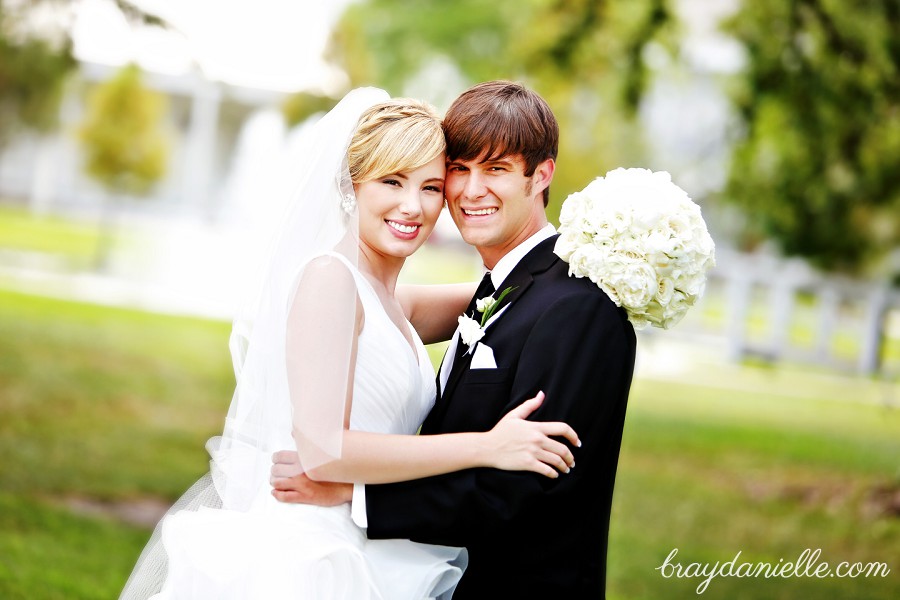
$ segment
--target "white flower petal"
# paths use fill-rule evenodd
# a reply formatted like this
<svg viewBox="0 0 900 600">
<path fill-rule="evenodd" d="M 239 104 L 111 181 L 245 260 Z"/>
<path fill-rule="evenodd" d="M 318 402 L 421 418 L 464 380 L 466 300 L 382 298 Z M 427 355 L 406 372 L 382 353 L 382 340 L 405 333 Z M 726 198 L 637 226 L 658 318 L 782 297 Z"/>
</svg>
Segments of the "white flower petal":
<svg viewBox="0 0 900 600">
<path fill-rule="evenodd" d="M 460 316 L 458 319 L 460 333 L 460 337 L 463 343 L 470 347 L 481 339 L 485 333 L 478 322 L 471 318 L 464 316 Z"/>
</svg>

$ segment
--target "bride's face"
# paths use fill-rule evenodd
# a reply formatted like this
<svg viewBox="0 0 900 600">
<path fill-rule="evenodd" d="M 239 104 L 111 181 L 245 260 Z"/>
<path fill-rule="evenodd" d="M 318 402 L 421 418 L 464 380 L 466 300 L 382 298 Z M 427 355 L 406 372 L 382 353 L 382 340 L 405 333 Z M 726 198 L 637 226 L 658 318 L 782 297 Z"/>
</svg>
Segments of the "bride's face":
<svg viewBox="0 0 900 600">
<path fill-rule="evenodd" d="M 444 196 L 445 158 L 441 155 L 418 169 L 393 174 L 355 186 L 359 209 L 359 235 L 361 245 L 382 255 L 405 258 L 409 256 L 422 245 L 432 231 L 443 205 Z"/>
</svg>

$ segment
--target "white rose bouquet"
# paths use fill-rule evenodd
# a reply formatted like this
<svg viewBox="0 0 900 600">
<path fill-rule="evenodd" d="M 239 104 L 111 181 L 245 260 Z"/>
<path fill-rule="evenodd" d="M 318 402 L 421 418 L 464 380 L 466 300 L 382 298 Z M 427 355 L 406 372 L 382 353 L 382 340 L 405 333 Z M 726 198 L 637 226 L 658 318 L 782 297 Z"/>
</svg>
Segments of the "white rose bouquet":
<svg viewBox="0 0 900 600">
<path fill-rule="evenodd" d="M 570 276 L 587 277 L 596 284 L 619 306 L 624 307 L 634 327 L 642 330 L 647 324 L 666 329 L 677 323 L 704 292 L 707 271 L 715 265 L 714 246 L 699 208 L 682 189 L 672 182 L 669 173 L 636 168 L 618 168 L 591 182 L 584 190 L 571 194 L 563 203 L 560 218 L 559 236 L 554 252 L 568 263 Z"/>
</svg>

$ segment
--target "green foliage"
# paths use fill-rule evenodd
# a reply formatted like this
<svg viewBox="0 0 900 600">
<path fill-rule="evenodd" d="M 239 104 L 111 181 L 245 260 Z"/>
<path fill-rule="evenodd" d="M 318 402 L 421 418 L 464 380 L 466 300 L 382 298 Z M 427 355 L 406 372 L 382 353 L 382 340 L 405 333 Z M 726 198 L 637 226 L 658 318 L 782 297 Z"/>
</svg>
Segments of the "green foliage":
<svg viewBox="0 0 900 600">
<path fill-rule="evenodd" d="M 396 94 L 403 93 L 408 82 L 449 60 L 467 83 L 496 79 L 519 80 L 541 93 L 553 108 L 564 130 L 548 214 L 555 219 L 562 200 L 571 192 L 582 188 L 592 179 L 617 166 L 639 163 L 642 150 L 638 132 L 631 118 L 646 80 L 642 57 L 643 47 L 651 40 L 667 41 L 673 30 L 668 0 L 642 0 L 635 2 L 536 0 L 457 1 L 421 0 L 412 3 L 401 0 L 374 0 L 353 4 L 346 10 L 333 35 L 330 55 L 350 76 L 352 86 L 376 84 Z"/>
<path fill-rule="evenodd" d="M 46 25 L 40 29 L 32 28 L 29 19 L 33 12 L 51 8 L 58 15 L 67 15 L 70 22 L 74 6 L 70 0 L 30 0 L 26 2 L 4 2 L 0 0 L 0 147 L 20 131 L 29 129 L 44 132 L 54 129 L 58 124 L 59 105 L 62 97 L 66 80 L 75 69 L 70 32 L 65 28 L 48 31 Z M 115 4 L 127 19 L 134 23 L 165 27 L 166 23 L 159 18 L 139 8 L 127 0 L 115 0 Z"/>
<path fill-rule="evenodd" d="M 157 27 L 168 28 L 169 24 L 164 20 L 158 16 L 141 8 L 133 0 L 113 0 L 116 6 L 126 19 L 133 23 L 137 23 Z M 60 1 L 58 0 L 42 0 L 45 2 Z"/>
<path fill-rule="evenodd" d="M 67 40 L 60 45 L 41 38 L 14 34 L 11 15 L 0 5 L 0 147 L 19 131 L 30 128 L 39 131 L 48 131 L 57 125 L 59 104 L 62 96 L 65 80 L 76 66 L 71 54 L 71 43 Z"/>
<path fill-rule="evenodd" d="M 726 197 L 744 210 L 753 236 L 774 239 L 786 254 L 804 256 L 823 268 L 859 273 L 873 267 L 900 243 L 900 169 L 896 168 L 900 149 L 900 5 L 894 0 L 798 0 L 794 2 L 760 0 L 744 3 L 727 27 L 747 48 L 750 63 L 733 94 L 746 127 L 746 138 L 737 148 Z"/>
<path fill-rule="evenodd" d="M 308 92 L 299 92 L 289 96 L 283 103 L 281 107 L 282 113 L 286 121 L 289 126 L 294 126 L 305 120 L 312 115 L 321 112 L 327 112 L 338 102 L 333 98 Z"/>
<path fill-rule="evenodd" d="M 135 65 L 127 65 L 110 80 L 96 87 L 91 94 L 85 122 L 79 132 L 87 154 L 86 171 L 113 193 L 146 194 L 165 173 L 168 151 L 167 141 L 160 128 L 161 118 L 165 109 L 165 99 L 161 94 L 148 90 L 142 85 L 140 69 Z"/>
</svg>

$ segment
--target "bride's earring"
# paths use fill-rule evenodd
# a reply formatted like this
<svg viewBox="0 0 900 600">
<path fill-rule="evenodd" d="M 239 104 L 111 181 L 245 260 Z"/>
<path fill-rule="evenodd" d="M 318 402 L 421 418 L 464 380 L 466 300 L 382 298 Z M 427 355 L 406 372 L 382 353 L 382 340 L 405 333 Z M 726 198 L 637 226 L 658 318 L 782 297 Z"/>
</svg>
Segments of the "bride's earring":
<svg viewBox="0 0 900 600">
<path fill-rule="evenodd" d="M 348 214 L 352 214 L 356 209 L 357 203 L 355 196 L 351 193 L 347 193 L 344 197 L 341 204 L 343 210 Z"/>
</svg>

